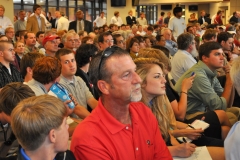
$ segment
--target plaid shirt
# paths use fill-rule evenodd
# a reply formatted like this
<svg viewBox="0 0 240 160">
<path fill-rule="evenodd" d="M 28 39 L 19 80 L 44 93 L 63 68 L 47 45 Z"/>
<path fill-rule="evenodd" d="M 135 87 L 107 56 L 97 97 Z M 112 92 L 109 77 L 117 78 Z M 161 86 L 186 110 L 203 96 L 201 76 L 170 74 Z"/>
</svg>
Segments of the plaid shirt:
<svg viewBox="0 0 240 160">
<path fill-rule="evenodd" d="M 14 65 L 10 64 L 11 74 L 11 76 L 7 68 L 0 62 L 0 88 L 4 87 L 7 84 L 13 82 L 23 82 L 23 81 L 22 77 L 20 73 L 16 68 Z"/>
</svg>

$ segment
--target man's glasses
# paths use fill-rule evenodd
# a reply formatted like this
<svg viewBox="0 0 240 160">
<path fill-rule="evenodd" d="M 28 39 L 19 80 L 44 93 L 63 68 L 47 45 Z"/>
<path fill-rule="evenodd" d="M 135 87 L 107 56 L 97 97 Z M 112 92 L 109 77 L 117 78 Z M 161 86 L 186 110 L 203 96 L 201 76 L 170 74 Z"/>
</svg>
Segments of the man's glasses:
<svg viewBox="0 0 240 160">
<path fill-rule="evenodd" d="M 107 48 L 102 52 L 102 53 L 100 61 L 98 70 L 99 80 L 101 79 L 100 75 L 100 71 L 103 59 L 110 56 L 112 54 L 118 49 L 120 48 L 117 46 L 112 46 Z"/>
<path fill-rule="evenodd" d="M 119 41 L 117 42 L 121 44 L 125 43 L 125 40 L 121 40 Z"/>
<path fill-rule="evenodd" d="M 111 42 L 112 43 L 115 41 L 113 40 L 106 40 L 103 42 L 110 43 Z"/>
</svg>

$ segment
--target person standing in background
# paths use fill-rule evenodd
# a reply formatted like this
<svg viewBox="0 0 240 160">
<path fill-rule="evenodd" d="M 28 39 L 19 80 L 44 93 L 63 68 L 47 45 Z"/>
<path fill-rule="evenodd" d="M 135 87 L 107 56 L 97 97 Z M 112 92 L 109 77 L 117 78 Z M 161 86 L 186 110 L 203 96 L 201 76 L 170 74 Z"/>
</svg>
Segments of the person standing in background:
<svg viewBox="0 0 240 160">
<path fill-rule="evenodd" d="M 28 18 L 27 21 L 26 30 L 30 32 L 32 32 L 36 34 L 39 31 L 45 31 L 45 23 L 44 18 L 43 18 L 40 16 L 42 9 L 40 5 L 37 4 L 33 6 L 33 9 L 34 15 Z"/>
<path fill-rule="evenodd" d="M 133 13 L 131 9 L 128 13 L 128 16 L 126 17 L 126 21 L 128 25 L 132 26 L 132 25 L 136 24 L 136 17 L 132 16 L 132 12 Z"/>
<path fill-rule="evenodd" d="M 142 13 L 141 11 L 140 16 L 141 17 L 137 18 L 137 24 L 140 25 L 147 25 L 147 21 L 145 17 L 145 13 L 143 11 Z"/>
<path fill-rule="evenodd" d="M 198 17 L 198 22 L 201 26 L 204 22 L 206 22 L 205 18 L 207 17 L 205 17 L 206 13 L 203 9 L 200 13 L 201 14 L 199 18 Z"/>
<path fill-rule="evenodd" d="M 119 12 L 120 11 L 116 11 L 115 10 L 114 15 L 111 19 L 110 25 L 111 24 L 117 24 L 115 25 L 120 26 L 124 23 L 123 22 L 120 16 L 118 15 L 120 15 Z"/>
<path fill-rule="evenodd" d="M 172 17 L 169 21 L 169 23 L 168 28 L 172 31 L 175 41 L 179 35 L 183 33 L 184 33 L 184 32 L 186 28 L 186 24 L 184 18 L 182 16 L 182 8 L 180 7 L 175 7 L 173 10 L 174 16 L 175 17 Z"/>
<path fill-rule="evenodd" d="M 20 10 L 18 14 L 19 14 L 19 20 L 17 20 L 14 24 L 14 28 L 15 32 L 19 31 L 20 30 L 26 30 L 26 24 L 27 22 L 25 20 L 26 12 L 24 10 Z"/>
<path fill-rule="evenodd" d="M 164 23 L 167 28 L 169 21 L 171 17 L 171 12 L 169 12 L 168 11 L 167 16 L 168 17 L 164 18 Z"/>
<path fill-rule="evenodd" d="M 158 27 L 164 27 L 165 26 L 164 23 L 164 18 L 165 12 L 161 12 L 161 15 L 158 21 L 157 20 L 157 24 L 160 26 Z"/>
<path fill-rule="evenodd" d="M 104 17 L 104 14 L 106 13 L 102 12 L 101 11 L 100 16 L 97 17 L 93 23 L 94 23 L 94 27 L 98 26 L 96 27 L 102 27 L 102 26 L 107 24 L 106 17 Z"/>
<path fill-rule="evenodd" d="M 222 12 L 220 9 L 217 13 L 217 14 L 214 20 L 214 24 L 216 24 L 223 25 L 222 18 Z"/>
<path fill-rule="evenodd" d="M 3 5 L 0 5 L 0 34 L 4 34 L 3 35 L 5 34 L 5 29 L 8 27 L 13 27 L 13 25 L 11 21 L 8 17 L 4 16 L 5 8 Z"/>
</svg>

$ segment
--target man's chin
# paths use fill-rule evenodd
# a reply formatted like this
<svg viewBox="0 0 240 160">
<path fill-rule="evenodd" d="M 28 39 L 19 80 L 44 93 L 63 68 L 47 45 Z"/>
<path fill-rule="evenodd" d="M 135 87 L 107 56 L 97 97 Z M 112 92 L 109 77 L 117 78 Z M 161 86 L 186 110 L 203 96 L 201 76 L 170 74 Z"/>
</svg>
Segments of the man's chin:
<svg viewBox="0 0 240 160">
<path fill-rule="evenodd" d="M 141 100 L 142 96 L 142 94 L 137 95 L 131 97 L 131 102 L 137 102 Z"/>
</svg>

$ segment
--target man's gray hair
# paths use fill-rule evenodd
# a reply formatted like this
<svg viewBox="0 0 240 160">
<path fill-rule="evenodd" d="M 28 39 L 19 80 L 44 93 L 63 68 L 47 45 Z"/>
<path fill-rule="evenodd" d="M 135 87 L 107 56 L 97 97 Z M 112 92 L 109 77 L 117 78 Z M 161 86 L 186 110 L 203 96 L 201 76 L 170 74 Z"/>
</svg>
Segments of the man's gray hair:
<svg viewBox="0 0 240 160">
<path fill-rule="evenodd" d="M 195 36 L 191 34 L 186 32 L 187 33 L 182 33 L 182 34 L 178 36 L 177 41 L 178 49 L 184 50 L 188 50 L 187 49 L 193 42 L 195 37 L 193 37 Z"/>
<path fill-rule="evenodd" d="M 162 35 L 166 32 L 164 31 L 169 31 L 167 30 L 172 31 L 168 28 L 164 28 L 161 30 L 161 35 Z"/>
</svg>

